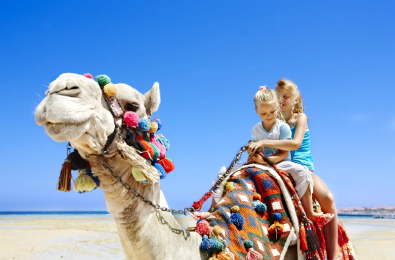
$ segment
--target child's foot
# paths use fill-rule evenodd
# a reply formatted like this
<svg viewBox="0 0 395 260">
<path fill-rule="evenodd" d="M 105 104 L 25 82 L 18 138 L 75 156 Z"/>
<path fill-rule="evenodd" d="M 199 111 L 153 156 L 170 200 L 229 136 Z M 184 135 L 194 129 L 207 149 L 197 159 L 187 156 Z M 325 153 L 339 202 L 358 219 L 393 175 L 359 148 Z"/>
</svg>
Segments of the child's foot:
<svg viewBox="0 0 395 260">
<path fill-rule="evenodd" d="M 192 212 L 194 213 L 190 213 L 190 214 L 195 220 L 204 219 L 210 219 L 215 217 L 210 213 L 208 212 Z"/>
<path fill-rule="evenodd" d="M 333 219 L 334 215 L 335 214 L 326 213 L 322 213 L 316 216 L 316 221 L 317 225 L 322 226 L 326 225 L 328 223 Z"/>
</svg>

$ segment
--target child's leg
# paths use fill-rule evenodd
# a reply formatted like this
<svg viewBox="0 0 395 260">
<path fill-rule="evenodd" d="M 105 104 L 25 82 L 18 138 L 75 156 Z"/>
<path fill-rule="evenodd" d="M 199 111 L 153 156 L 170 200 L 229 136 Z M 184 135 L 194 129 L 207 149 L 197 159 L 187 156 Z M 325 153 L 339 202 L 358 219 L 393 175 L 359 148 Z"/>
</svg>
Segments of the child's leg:
<svg viewBox="0 0 395 260">
<path fill-rule="evenodd" d="M 314 174 L 312 174 L 314 182 L 314 186 L 313 193 L 314 197 L 318 200 L 323 211 L 329 213 L 334 214 L 333 219 L 329 223 L 324 226 L 324 235 L 326 243 L 327 255 L 327 260 L 332 260 L 336 259 L 338 232 L 337 221 L 338 223 L 336 207 L 334 197 L 326 185 L 319 177 Z"/>
<path fill-rule="evenodd" d="M 316 221 L 316 217 L 318 214 L 314 212 L 312 196 L 311 192 L 309 187 L 308 187 L 305 193 L 300 199 L 303 207 L 308 218 L 314 222 Z"/>
</svg>

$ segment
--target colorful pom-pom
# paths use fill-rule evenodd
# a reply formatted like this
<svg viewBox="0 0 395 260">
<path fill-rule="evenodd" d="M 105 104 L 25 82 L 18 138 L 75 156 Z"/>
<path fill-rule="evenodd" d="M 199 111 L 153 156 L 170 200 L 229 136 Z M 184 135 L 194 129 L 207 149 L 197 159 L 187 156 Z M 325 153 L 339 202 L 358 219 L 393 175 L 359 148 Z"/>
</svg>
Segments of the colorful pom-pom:
<svg viewBox="0 0 395 260">
<path fill-rule="evenodd" d="M 234 206 L 231 208 L 231 212 L 234 213 L 238 213 L 240 210 L 239 206 Z"/>
<path fill-rule="evenodd" d="M 132 167 L 132 171 L 133 177 L 134 177 L 136 181 L 142 182 L 142 181 L 146 180 L 145 176 L 137 169 L 134 167 Z"/>
<path fill-rule="evenodd" d="M 139 121 L 138 126 L 141 131 L 148 131 L 150 128 L 150 124 L 148 120 L 144 118 L 140 118 Z"/>
<path fill-rule="evenodd" d="M 165 179 L 167 174 L 162 165 L 156 162 L 153 165 L 158 171 L 160 173 L 160 177 L 161 179 Z"/>
<path fill-rule="evenodd" d="M 90 73 L 86 73 L 82 75 L 85 76 L 87 78 L 93 79 L 93 77 Z"/>
<path fill-rule="evenodd" d="M 159 147 L 160 153 L 159 157 L 160 159 L 165 158 L 166 150 L 165 145 L 164 147 L 161 143 L 157 142 L 155 136 L 151 134 L 150 138 L 150 142 L 154 144 L 155 144 L 155 145 L 158 149 Z"/>
<path fill-rule="evenodd" d="M 160 119 L 156 119 L 156 118 L 152 121 L 155 122 L 158 124 L 158 130 L 157 128 L 158 132 L 161 128 L 162 126 L 161 120 Z"/>
<path fill-rule="evenodd" d="M 196 232 L 203 236 L 204 235 L 205 235 L 209 236 L 211 232 L 212 229 L 211 228 L 209 224 L 206 220 L 200 220 L 202 221 L 198 221 L 196 228 Z"/>
<path fill-rule="evenodd" d="M 241 215 L 241 214 L 237 212 L 238 213 L 232 213 L 230 219 L 231 217 L 231 223 L 235 225 L 237 229 L 242 230 L 243 230 L 244 223 L 244 219 Z"/>
<path fill-rule="evenodd" d="M 261 195 L 257 193 L 256 192 L 253 196 L 253 200 L 261 200 Z"/>
<path fill-rule="evenodd" d="M 280 220 L 281 218 L 281 214 L 279 213 L 274 213 L 273 216 L 274 220 Z"/>
<path fill-rule="evenodd" d="M 150 123 L 149 133 L 154 133 L 158 130 L 158 126 L 157 122 L 154 122 L 154 121 Z"/>
<path fill-rule="evenodd" d="M 86 174 L 84 169 L 82 169 L 78 172 L 79 176 L 75 179 L 74 183 L 74 187 L 73 187 L 76 192 L 81 193 L 88 192 L 94 190 L 97 186 L 96 182 L 93 180 L 91 176 L 87 175 Z"/>
<path fill-rule="evenodd" d="M 145 149 L 145 151 L 141 154 L 142 156 L 143 157 L 147 159 L 152 159 L 154 154 L 154 150 L 150 144 L 146 141 L 142 140 L 142 137 L 141 136 L 137 137 L 137 138 L 144 147 Z"/>
<path fill-rule="evenodd" d="M 265 204 L 258 200 L 254 200 L 253 202 L 253 206 L 255 210 L 259 213 L 263 213 L 266 212 L 267 208 L 267 206 Z"/>
<path fill-rule="evenodd" d="M 139 122 L 139 117 L 137 113 L 131 111 L 127 111 L 124 115 L 124 120 L 126 125 L 128 125 L 130 127 L 137 127 Z"/>
<path fill-rule="evenodd" d="M 250 240 L 245 240 L 244 243 L 245 248 L 248 249 L 253 247 L 254 245 L 254 243 Z"/>
<path fill-rule="evenodd" d="M 104 93 L 109 97 L 112 97 L 116 95 L 117 93 L 117 88 L 114 84 L 110 83 L 106 85 L 105 85 L 103 89 Z"/>
<path fill-rule="evenodd" d="M 282 235 L 284 228 L 282 224 L 281 224 L 276 220 L 268 229 L 268 233 L 270 234 L 272 238 L 277 239 Z"/>
<path fill-rule="evenodd" d="M 170 147 L 170 143 L 164 136 L 160 134 L 161 135 L 157 135 L 155 136 L 158 142 L 159 142 L 166 147 L 167 152 L 168 151 Z"/>
<path fill-rule="evenodd" d="M 154 153 L 152 157 L 153 160 L 156 160 L 160 154 L 160 150 L 154 145 L 155 144 L 149 143 L 153 149 L 154 151 Z"/>
<path fill-rule="evenodd" d="M 200 249 L 204 252 L 211 252 L 213 250 L 213 246 L 214 246 L 211 240 L 212 239 L 209 239 L 207 235 L 203 235 L 203 237 L 202 241 L 200 245 Z"/>
<path fill-rule="evenodd" d="M 235 187 L 235 183 L 233 182 L 227 182 L 224 184 L 224 188 L 225 192 L 227 192 Z"/>
<path fill-rule="evenodd" d="M 163 167 L 167 173 L 169 173 L 175 169 L 175 167 L 173 163 L 173 162 L 166 158 L 162 159 L 159 162 Z"/>
<path fill-rule="evenodd" d="M 102 88 L 106 85 L 110 83 L 111 83 L 111 79 L 106 75 L 99 75 L 95 77 L 97 78 L 96 79 L 100 87 Z"/>
<path fill-rule="evenodd" d="M 217 236 L 221 234 L 223 230 L 222 229 L 220 226 L 217 225 L 213 227 L 213 233 Z"/>
<path fill-rule="evenodd" d="M 213 244 L 213 252 L 216 253 L 222 251 L 223 247 L 223 245 L 221 241 L 215 238 L 210 239 L 212 240 Z"/>
</svg>

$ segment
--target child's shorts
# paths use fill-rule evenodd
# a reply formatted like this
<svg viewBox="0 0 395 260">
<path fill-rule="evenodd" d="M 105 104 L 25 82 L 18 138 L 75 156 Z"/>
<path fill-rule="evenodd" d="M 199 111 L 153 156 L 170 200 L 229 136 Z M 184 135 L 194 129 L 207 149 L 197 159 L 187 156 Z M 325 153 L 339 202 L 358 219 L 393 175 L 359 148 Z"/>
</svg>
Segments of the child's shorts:
<svg viewBox="0 0 395 260">
<path fill-rule="evenodd" d="M 307 190 L 307 188 L 310 188 L 311 195 L 313 192 L 314 181 L 312 177 L 312 172 L 305 166 L 289 161 L 284 161 L 277 164 L 277 168 L 285 171 L 289 173 L 293 178 L 296 184 L 295 188 L 300 198 L 304 195 Z"/>
</svg>

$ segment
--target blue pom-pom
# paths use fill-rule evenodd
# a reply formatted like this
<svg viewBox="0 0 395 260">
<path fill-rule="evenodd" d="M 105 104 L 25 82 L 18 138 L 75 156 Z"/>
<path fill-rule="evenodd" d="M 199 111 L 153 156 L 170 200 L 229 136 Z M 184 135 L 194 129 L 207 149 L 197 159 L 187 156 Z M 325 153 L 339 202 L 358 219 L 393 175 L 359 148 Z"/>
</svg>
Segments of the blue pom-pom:
<svg viewBox="0 0 395 260">
<path fill-rule="evenodd" d="M 274 220 L 280 220 L 281 218 L 281 214 L 279 213 L 274 213 L 273 216 Z"/>
<path fill-rule="evenodd" d="M 254 200 L 253 203 L 254 208 L 257 212 L 262 213 L 264 213 L 267 209 L 266 205 L 260 201 L 256 200 Z"/>
<path fill-rule="evenodd" d="M 148 131 L 150 128 L 150 124 L 148 120 L 144 118 L 140 118 L 139 121 L 138 126 L 141 131 Z"/>
<path fill-rule="evenodd" d="M 166 150 L 167 152 L 170 146 L 170 142 L 162 135 L 158 136 L 160 135 L 155 135 L 156 140 L 160 143 L 166 147 Z"/>
<path fill-rule="evenodd" d="M 236 229 L 243 230 L 244 220 L 244 219 L 241 215 L 240 213 L 232 213 L 231 218 L 232 225 L 233 224 L 238 228 Z"/>
<path fill-rule="evenodd" d="M 212 240 L 207 237 L 207 235 L 203 235 L 203 239 L 200 245 L 200 249 L 205 252 L 212 252 L 212 251 L 214 247 Z"/>
<path fill-rule="evenodd" d="M 156 162 L 152 164 L 154 165 L 153 166 L 157 169 L 160 174 L 160 178 L 162 179 L 166 178 L 166 176 L 167 174 L 162 165 Z"/>
<path fill-rule="evenodd" d="M 153 122 L 156 122 L 158 124 L 158 128 L 157 131 L 159 131 L 160 130 L 162 125 L 160 120 L 158 119 L 154 119 Z"/>
</svg>

